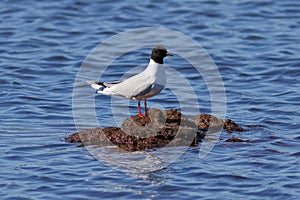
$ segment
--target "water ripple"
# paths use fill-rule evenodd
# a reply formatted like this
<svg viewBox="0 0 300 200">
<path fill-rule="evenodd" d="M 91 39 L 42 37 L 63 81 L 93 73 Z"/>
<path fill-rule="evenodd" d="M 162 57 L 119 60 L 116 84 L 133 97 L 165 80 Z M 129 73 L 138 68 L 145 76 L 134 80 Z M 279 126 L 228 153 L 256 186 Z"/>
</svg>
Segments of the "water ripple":
<svg viewBox="0 0 300 200">
<path fill-rule="evenodd" d="M 3 0 L 0 7 L 0 69 L 0 82 L 1 126 L 0 143 L 1 155 L 0 172 L 1 199 L 92 199 L 105 198 L 109 199 L 122 197 L 129 199 L 189 199 L 193 198 L 210 199 L 297 199 L 299 192 L 299 128 L 299 84 L 300 2 L 291 0 L 281 1 L 197 1 L 137 1 L 126 2 L 100 1 L 96 2 L 79 0 L 73 1 L 27 2 Z M 225 85 L 227 98 L 227 116 L 249 130 L 242 133 L 233 133 L 234 136 L 251 141 L 247 143 L 230 143 L 224 142 L 233 135 L 222 132 L 220 140 L 210 154 L 202 160 L 198 158 L 199 148 L 192 147 L 174 163 L 166 168 L 153 172 L 122 170 L 101 160 L 94 159 L 86 149 L 64 143 L 62 139 L 67 135 L 76 131 L 72 114 L 72 91 L 76 74 L 85 57 L 97 44 L 120 31 L 149 26 L 164 27 L 173 29 L 189 35 L 202 45 L 214 60 L 219 69 Z M 178 56 L 168 60 L 168 66 L 173 67 L 185 76 L 196 90 L 203 112 L 210 112 L 211 98 L 205 83 L 184 59 Z M 148 60 L 148 52 L 141 50 L 124 55 L 113 62 L 102 77 L 108 80 L 117 80 L 134 67 L 140 66 L 139 71 Z M 170 90 L 166 89 L 158 96 L 149 101 L 150 106 L 158 104 L 168 108 L 178 107 L 178 102 Z M 109 125 L 111 113 L 109 108 L 110 98 L 96 95 L 97 114 Z M 131 103 L 129 108 L 135 111 L 136 105 Z"/>
</svg>

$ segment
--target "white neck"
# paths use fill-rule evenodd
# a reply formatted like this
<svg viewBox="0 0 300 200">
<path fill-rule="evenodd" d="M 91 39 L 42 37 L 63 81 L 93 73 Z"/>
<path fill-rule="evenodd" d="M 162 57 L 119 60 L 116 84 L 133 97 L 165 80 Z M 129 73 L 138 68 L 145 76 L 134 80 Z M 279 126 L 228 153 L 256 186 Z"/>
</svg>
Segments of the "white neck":
<svg viewBox="0 0 300 200">
<path fill-rule="evenodd" d="M 160 64 L 156 62 L 152 59 L 150 59 L 149 64 L 158 64 L 156 65 Z"/>
</svg>

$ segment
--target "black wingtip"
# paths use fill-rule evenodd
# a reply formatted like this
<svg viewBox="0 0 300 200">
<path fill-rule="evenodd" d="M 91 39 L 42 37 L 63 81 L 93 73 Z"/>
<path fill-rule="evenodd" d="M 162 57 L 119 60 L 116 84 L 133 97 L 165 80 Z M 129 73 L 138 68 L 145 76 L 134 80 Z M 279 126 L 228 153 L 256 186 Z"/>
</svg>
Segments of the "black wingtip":
<svg viewBox="0 0 300 200">
<path fill-rule="evenodd" d="M 96 82 L 94 83 L 100 85 L 104 86 L 104 82 Z"/>
</svg>

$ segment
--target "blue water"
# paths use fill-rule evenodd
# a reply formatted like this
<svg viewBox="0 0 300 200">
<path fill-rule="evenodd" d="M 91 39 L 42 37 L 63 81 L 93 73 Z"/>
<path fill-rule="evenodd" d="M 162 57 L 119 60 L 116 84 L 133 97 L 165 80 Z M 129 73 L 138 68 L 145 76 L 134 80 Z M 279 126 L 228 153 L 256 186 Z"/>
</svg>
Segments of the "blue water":
<svg viewBox="0 0 300 200">
<path fill-rule="evenodd" d="M 143 199 L 298 199 L 300 192 L 300 152 L 299 147 L 300 117 L 300 45 L 300 2 L 296 0 L 274 1 L 240 1 L 236 0 L 228 1 L 216 0 L 208 1 L 132 1 L 128 2 L 102 1 L 13 1 L 3 0 L 0 4 L 0 103 L 1 107 L 0 132 L 0 193 L 1 199 L 102 199 L 106 198 Z M 199 147 L 190 148 L 175 162 L 162 169 L 151 172 L 123 170 L 100 159 L 95 159 L 88 150 L 63 141 L 64 137 L 76 131 L 72 110 L 72 92 L 77 73 L 86 56 L 102 41 L 122 31 L 131 29 L 151 26 L 162 27 L 178 31 L 191 37 L 205 48 L 216 64 L 222 76 L 226 92 L 226 116 L 243 125 L 258 125 L 246 132 L 232 134 L 242 139 L 249 139 L 250 143 L 228 143 L 224 141 L 232 136 L 222 131 L 219 141 L 205 158 L 198 158 Z M 117 72 L 107 78 L 117 79 L 132 67 L 148 63 L 148 52 L 137 51 L 113 63 Z M 178 104 L 169 90 L 165 90 L 148 103 L 154 107 L 159 101 L 165 108 L 178 108 Z M 173 65 L 193 83 L 194 77 L 181 59 L 176 55 L 172 58 L 167 58 L 166 62 L 169 66 Z M 197 94 L 203 112 L 210 112 L 210 97 L 200 78 Z M 97 111 L 97 117 L 109 125 L 110 110 L 106 103 L 102 111 Z M 101 98 L 105 103 L 109 102 L 107 97 L 96 96 L 98 108 Z M 136 106 L 133 101 L 130 105 L 133 113 Z"/>
</svg>

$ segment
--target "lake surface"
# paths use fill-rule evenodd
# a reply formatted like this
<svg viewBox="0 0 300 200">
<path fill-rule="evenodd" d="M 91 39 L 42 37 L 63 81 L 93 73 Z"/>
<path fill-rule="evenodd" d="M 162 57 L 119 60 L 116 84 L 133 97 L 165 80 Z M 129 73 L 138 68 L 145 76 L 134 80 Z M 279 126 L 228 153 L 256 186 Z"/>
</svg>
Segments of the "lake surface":
<svg viewBox="0 0 300 200">
<path fill-rule="evenodd" d="M 298 199 L 300 192 L 300 122 L 300 1 L 295 0 L 277 1 L 223 1 L 219 0 L 205 1 L 132 1 L 128 2 L 100 1 L 15 1 L 3 0 L 0 4 L 0 102 L 1 106 L 0 133 L 0 189 L 1 199 L 110 199 L 118 198 L 133 199 Z M 250 130 L 245 132 L 228 134 L 222 131 L 219 140 L 204 158 L 199 158 L 199 147 L 186 148 L 181 156 L 169 165 L 157 170 L 127 169 L 116 164 L 107 162 L 105 158 L 96 159 L 86 148 L 77 148 L 75 144 L 64 143 L 64 137 L 77 131 L 78 127 L 73 118 L 72 106 L 75 81 L 82 64 L 91 51 L 103 41 L 120 32 L 143 27 L 165 28 L 183 33 L 201 44 L 214 61 L 222 78 L 226 94 L 226 116 Z M 166 59 L 166 64 L 177 71 L 189 81 L 195 90 L 200 108 L 199 112 L 210 113 L 213 102 L 205 82 L 179 54 L 184 51 L 178 45 L 174 56 Z M 151 49 L 145 48 L 124 55 L 114 61 L 103 76 L 109 80 L 118 80 L 131 69 L 140 70 L 148 61 Z M 95 112 L 101 126 L 118 125 L 119 121 L 111 121 L 112 109 L 111 98 L 95 94 Z M 172 90 L 166 88 L 162 93 L 149 100 L 149 107 L 171 108 L 180 109 L 180 104 Z M 240 143 L 229 143 L 224 141 L 232 136 L 251 141 Z M 136 111 L 136 102 L 129 102 L 129 114 L 134 115 Z M 110 156 L 118 158 L 121 154 L 114 152 Z M 181 152 L 179 147 L 171 150 Z M 186 115 L 195 114 L 187 111 Z M 122 98 L 114 100 L 123 102 Z"/>
</svg>

